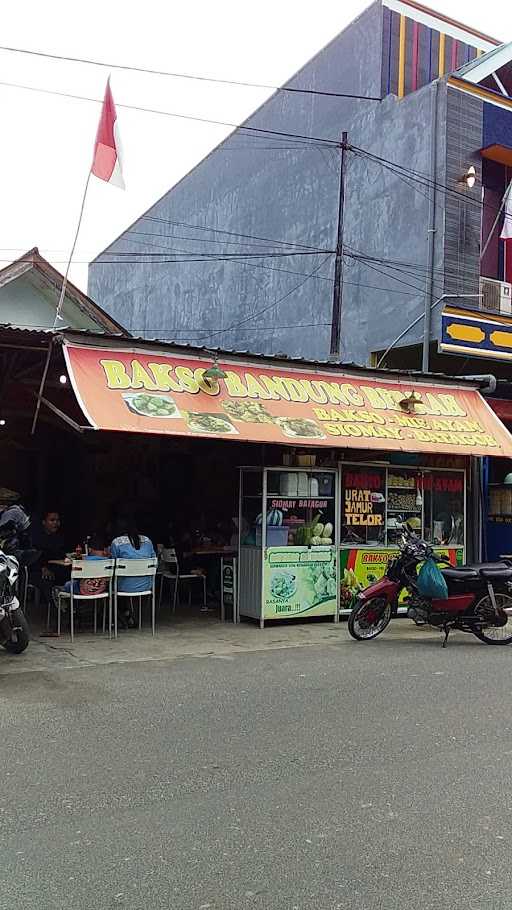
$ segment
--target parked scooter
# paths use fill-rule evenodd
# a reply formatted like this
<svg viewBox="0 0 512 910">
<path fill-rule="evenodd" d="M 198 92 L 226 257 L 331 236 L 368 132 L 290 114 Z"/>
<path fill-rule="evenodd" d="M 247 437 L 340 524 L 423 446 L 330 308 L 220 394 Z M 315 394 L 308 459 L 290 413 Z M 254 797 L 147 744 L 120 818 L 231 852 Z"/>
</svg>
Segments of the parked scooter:
<svg viewBox="0 0 512 910">
<path fill-rule="evenodd" d="M 4 511 L 0 516 L 0 644 L 11 654 L 20 654 L 27 648 L 30 638 L 29 628 L 17 596 L 20 565 L 29 566 L 39 558 L 40 554 L 37 550 L 21 548 L 28 545 L 28 532 L 30 520 L 22 507 L 16 505 Z"/>
<path fill-rule="evenodd" d="M 0 550 L 0 643 L 9 653 L 20 654 L 27 648 L 30 638 L 29 627 L 15 592 L 17 588 L 19 572 L 19 559 L 13 555 L 8 555 Z M 20 558 L 23 559 L 24 553 L 20 553 Z"/>
<path fill-rule="evenodd" d="M 512 643 L 512 565 L 505 561 L 443 568 L 441 570 L 448 587 L 448 598 L 438 599 L 422 596 L 418 588 L 418 567 L 428 559 L 434 559 L 439 565 L 446 562 L 435 555 L 431 546 L 405 528 L 399 545 L 400 555 L 389 560 L 385 576 L 361 592 L 348 620 L 348 631 L 355 640 L 371 640 L 381 634 L 397 611 L 400 597 L 404 595 L 400 605 L 408 608 L 408 616 L 418 625 L 432 625 L 444 632 L 443 648 L 447 643 L 450 631 L 457 630 L 473 634 L 485 644 L 504 645 Z"/>
</svg>

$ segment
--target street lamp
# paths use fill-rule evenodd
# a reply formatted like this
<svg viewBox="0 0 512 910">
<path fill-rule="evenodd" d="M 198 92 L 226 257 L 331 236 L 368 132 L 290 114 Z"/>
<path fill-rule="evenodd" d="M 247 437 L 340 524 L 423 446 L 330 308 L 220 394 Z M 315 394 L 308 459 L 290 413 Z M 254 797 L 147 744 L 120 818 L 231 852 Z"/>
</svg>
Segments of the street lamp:
<svg viewBox="0 0 512 910">
<path fill-rule="evenodd" d="M 217 380 L 226 378 L 226 373 L 219 364 L 218 360 L 218 356 L 215 352 L 213 365 L 205 371 L 203 375 L 205 379 L 217 381 Z"/>
<path fill-rule="evenodd" d="M 426 313 L 422 312 L 419 316 L 404 329 L 394 340 L 389 346 L 380 358 L 375 368 L 378 369 L 386 358 L 389 353 L 401 339 L 425 317 Z M 430 312 L 442 302 L 447 299 L 460 299 L 481 298 L 481 294 L 444 294 L 433 302 L 430 308 Z M 423 354 L 423 372 L 428 372 L 428 362 L 429 358 L 428 341 L 425 349 L 425 341 L 424 339 Z"/>
<path fill-rule="evenodd" d="M 469 189 L 473 189 L 475 185 L 477 178 L 476 168 L 472 165 L 467 168 L 465 173 L 457 180 L 458 184 L 464 187 Z"/>
</svg>

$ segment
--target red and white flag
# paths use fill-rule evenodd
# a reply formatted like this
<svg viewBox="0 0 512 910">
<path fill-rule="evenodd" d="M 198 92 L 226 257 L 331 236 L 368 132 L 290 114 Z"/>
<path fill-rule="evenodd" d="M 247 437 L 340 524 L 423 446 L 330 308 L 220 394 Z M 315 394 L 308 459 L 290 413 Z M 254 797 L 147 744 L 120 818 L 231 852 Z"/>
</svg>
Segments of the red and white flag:
<svg viewBox="0 0 512 910">
<path fill-rule="evenodd" d="M 504 210 L 504 221 L 502 231 L 500 237 L 504 241 L 505 253 L 505 281 L 512 283 L 512 179 L 508 186 L 506 194 Z"/>
<path fill-rule="evenodd" d="M 95 142 L 93 161 L 91 172 L 100 179 L 125 190 L 122 168 L 121 145 L 116 110 L 110 86 L 110 78 L 107 82 L 102 110 Z"/>
</svg>

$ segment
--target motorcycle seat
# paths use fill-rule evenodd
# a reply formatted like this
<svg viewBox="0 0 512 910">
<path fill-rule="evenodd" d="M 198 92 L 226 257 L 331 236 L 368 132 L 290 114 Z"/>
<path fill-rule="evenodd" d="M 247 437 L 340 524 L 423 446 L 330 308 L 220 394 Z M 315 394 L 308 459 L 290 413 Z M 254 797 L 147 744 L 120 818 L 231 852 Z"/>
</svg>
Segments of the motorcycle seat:
<svg viewBox="0 0 512 910">
<path fill-rule="evenodd" d="M 463 570 L 467 569 L 479 572 L 490 570 L 490 571 L 505 570 L 511 568 L 510 563 L 500 560 L 500 561 L 470 564 L 458 567 L 459 570 Z"/>
<path fill-rule="evenodd" d="M 512 582 L 512 567 L 506 565 L 505 567 L 496 569 L 484 567 L 480 570 L 481 577 L 490 582 Z"/>
<path fill-rule="evenodd" d="M 442 574 L 447 582 L 465 582 L 477 580 L 480 577 L 478 572 L 473 567 L 467 566 L 461 566 L 459 567 L 442 569 Z"/>
</svg>

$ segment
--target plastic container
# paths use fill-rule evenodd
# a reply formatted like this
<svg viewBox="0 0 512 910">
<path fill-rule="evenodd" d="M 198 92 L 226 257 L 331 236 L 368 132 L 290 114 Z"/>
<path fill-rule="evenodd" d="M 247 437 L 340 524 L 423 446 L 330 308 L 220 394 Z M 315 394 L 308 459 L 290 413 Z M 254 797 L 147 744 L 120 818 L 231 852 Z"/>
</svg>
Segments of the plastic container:
<svg viewBox="0 0 512 910">
<path fill-rule="evenodd" d="M 297 464 L 302 467 L 314 467 L 316 464 L 316 455 L 314 454 L 303 453 L 297 455 Z"/>
<path fill-rule="evenodd" d="M 319 487 L 319 492 L 320 496 L 333 496 L 333 485 L 334 479 L 332 474 L 321 474 L 318 479 Z"/>
<path fill-rule="evenodd" d="M 309 475 L 305 472 L 298 472 L 297 476 L 298 486 L 297 492 L 299 496 L 308 496 L 310 491 L 309 484 Z"/>
<path fill-rule="evenodd" d="M 280 474 L 280 494 L 283 496 L 297 496 L 298 492 L 298 475 L 294 471 Z"/>
<path fill-rule="evenodd" d="M 266 541 L 266 547 L 283 547 L 288 545 L 288 527 L 267 526 Z M 256 529 L 256 546 L 262 546 L 262 529 L 260 525 Z"/>
</svg>

